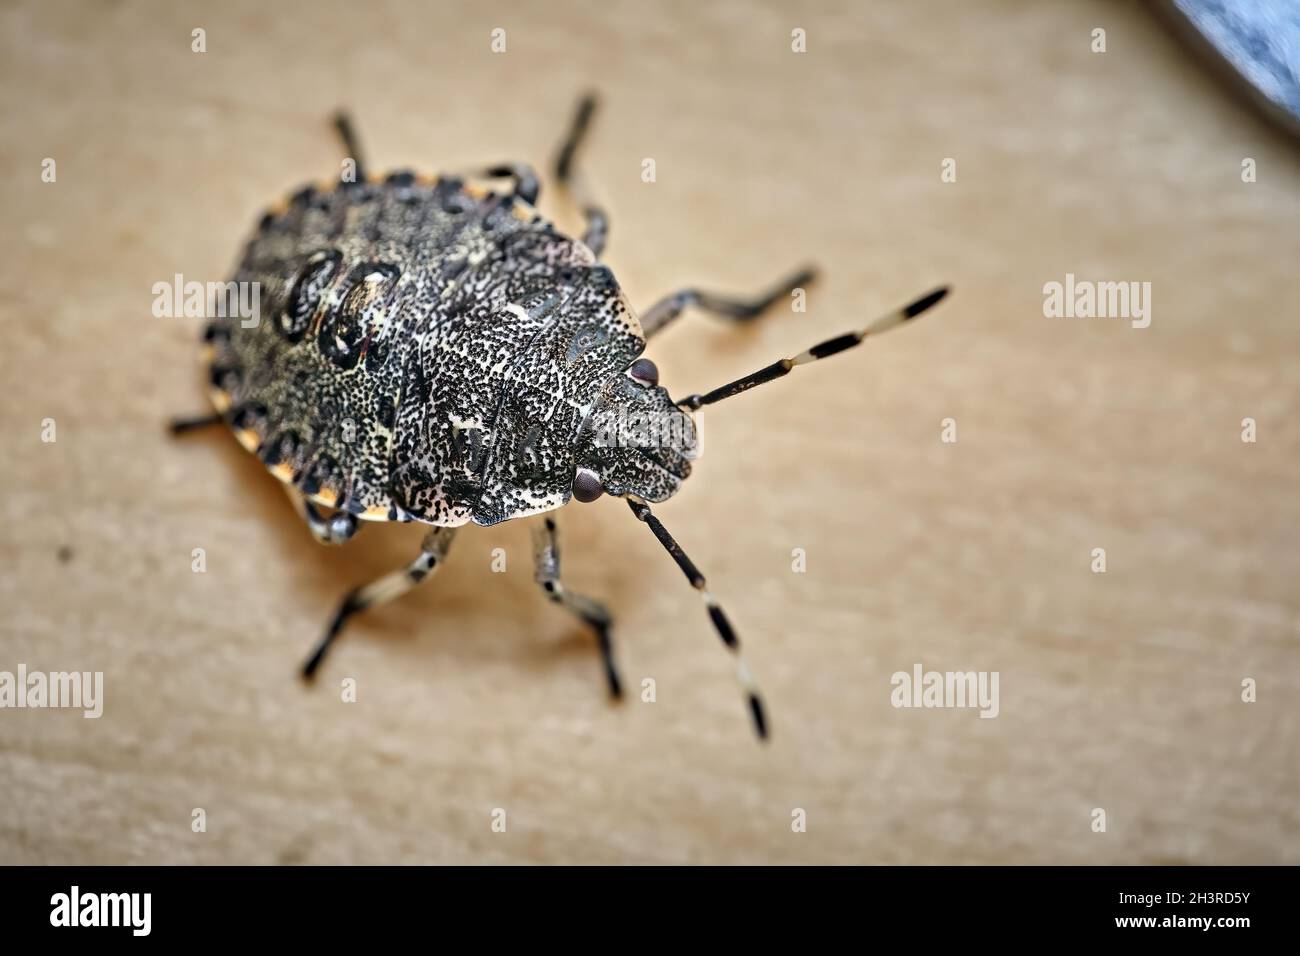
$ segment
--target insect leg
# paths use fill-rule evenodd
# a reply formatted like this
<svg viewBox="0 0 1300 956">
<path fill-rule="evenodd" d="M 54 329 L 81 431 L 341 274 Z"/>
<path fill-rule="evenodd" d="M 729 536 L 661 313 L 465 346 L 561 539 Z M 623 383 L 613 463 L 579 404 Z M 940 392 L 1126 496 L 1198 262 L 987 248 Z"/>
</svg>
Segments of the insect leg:
<svg viewBox="0 0 1300 956">
<path fill-rule="evenodd" d="M 328 518 L 295 487 L 285 484 L 284 489 L 311 533 L 320 543 L 330 545 L 340 545 L 351 539 L 362 527 L 353 514 L 341 511 Z"/>
<path fill-rule="evenodd" d="M 667 296 L 649 308 L 641 317 L 642 329 L 647 338 L 673 321 L 688 307 L 693 306 L 722 317 L 740 321 L 750 321 L 778 303 L 788 298 L 794 290 L 812 282 L 816 276 L 815 270 L 809 267 L 787 277 L 768 291 L 753 299 L 741 299 L 722 296 L 692 288 L 686 289 Z"/>
<path fill-rule="evenodd" d="M 622 697 L 622 685 L 613 656 L 611 638 L 612 619 L 604 606 L 590 598 L 565 590 L 560 579 L 560 555 L 557 524 L 554 518 L 546 516 L 532 526 L 536 580 L 551 601 L 564 607 L 595 631 L 611 697 L 618 698 Z"/>
<path fill-rule="evenodd" d="M 749 669 L 741 653 L 739 639 L 723 610 L 708 590 L 706 579 L 651 510 L 645 501 L 633 495 L 627 495 L 627 501 L 634 515 L 649 526 L 653 534 L 677 564 L 693 587 L 701 594 L 709 617 L 724 644 L 736 659 L 738 679 L 744 693 L 757 735 L 761 740 L 768 737 L 768 725 L 762 699 Z"/>
<path fill-rule="evenodd" d="M 593 202 L 583 178 L 578 175 L 574 167 L 574 157 L 587 132 L 597 104 L 595 94 L 586 94 L 580 101 L 573 120 L 557 155 L 554 167 L 554 174 L 559 184 L 570 191 L 581 206 L 586 223 L 583 241 L 598 258 L 601 254 L 607 242 L 609 226 L 608 218 L 604 210 Z"/>
<path fill-rule="evenodd" d="M 364 164 L 353 124 L 349 114 L 341 110 L 335 114 L 333 119 L 335 127 L 342 141 L 346 157 L 352 159 L 355 165 L 356 180 L 362 183 L 366 177 Z"/>
<path fill-rule="evenodd" d="M 302 674 L 305 679 L 312 679 L 332 644 L 349 618 L 360 612 L 396 599 L 433 573 L 445 559 L 456 529 L 439 527 L 430 532 L 423 541 L 421 553 L 409 566 L 390 573 L 347 594 L 341 603 L 325 633 L 303 666 Z"/>
<path fill-rule="evenodd" d="M 171 434 L 175 436 L 191 431 L 215 425 L 221 424 L 224 420 L 220 414 L 214 413 L 206 415 L 189 417 L 179 417 L 171 419 L 168 425 Z"/>
</svg>

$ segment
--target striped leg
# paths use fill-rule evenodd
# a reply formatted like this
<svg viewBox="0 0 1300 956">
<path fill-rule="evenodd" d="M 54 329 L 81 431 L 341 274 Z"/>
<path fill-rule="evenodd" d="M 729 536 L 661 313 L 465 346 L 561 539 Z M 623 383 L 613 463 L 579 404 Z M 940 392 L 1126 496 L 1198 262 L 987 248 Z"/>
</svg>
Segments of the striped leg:
<svg viewBox="0 0 1300 956">
<path fill-rule="evenodd" d="M 691 288 L 667 296 L 649 308 L 641 317 L 642 329 L 647 339 L 677 318 L 687 307 L 694 306 L 719 316 L 743 322 L 754 319 L 773 306 L 789 297 L 793 290 L 811 283 L 817 277 L 814 269 L 806 268 L 783 280 L 766 293 L 754 299 L 738 299 L 721 296 Z"/>
<path fill-rule="evenodd" d="M 559 184 L 570 191 L 581 207 L 586 223 L 583 241 L 597 257 L 601 255 L 607 242 L 609 227 L 608 218 L 604 210 L 593 202 L 584 180 L 574 168 L 574 158 L 579 147 L 584 140 L 597 104 L 594 94 L 587 94 L 580 100 L 578 108 L 565 139 L 562 143 L 555 162 L 554 174 Z"/>
<path fill-rule="evenodd" d="M 338 512 L 328 518 L 321 514 L 315 504 L 307 500 L 299 490 L 291 485 L 285 484 L 284 489 L 311 533 L 320 543 L 330 545 L 340 545 L 351 539 L 360 529 L 360 524 L 352 513 Z"/>
<path fill-rule="evenodd" d="M 791 358 L 784 358 L 742 378 L 702 395 L 696 394 L 690 395 L 676 403 L 679 407 L 692 411 L 742 393 L 757 386 L 787 375 L 796 367 L 829 357 L 856 346 L 869 336 L 878 335 L 920 315 L 941 301 L 948 293 L 948 287 L 940 287 L 902 308 L 879 318 L 860 330 L 849 332 L 824 341 Z"/>
<path fill-rule="evenodd" d="M 611 637 L 612 619 L 603 605 L 587 597 L 565 590 L 560 579 L 560 557 L 557 522 L 549 514 L 532 525 L 535 567 L 535 578 L 552 602 L 560 605 L 595 630 L 611 698 L 622 697 L 622 684 L 613 658 Z"/>
<path fill-rule="evenodd" d="M 723 610 L 707 589 L 707 580 L 643 500 L 629 493 L 627 501 L 634 515 L 649 526 L 654 535 L 677 564 L 693 587 L 701 594 L 708 614 L 724 645 L 736 658 L 737 676 L 745 696 L 758 737 L 765 740 L 768 735 L 768 725 L 762 699 L 751 673 L 741 653 L 739 639 Z"/>
<path fill-rule="evenodd" d="M 407 567 L 390 573 L 349 593 L 345 596 L 324 635 L 305 663 L 302 672 L 305 679 L 312 679 L 334 641 L 349 618 L 362 611 L 386 603 L 399 597 L 432 574 L 445 559 L 455 533 L 455 528 L 436 528 L 424 538 L 421 554 Z"/>
</svg>

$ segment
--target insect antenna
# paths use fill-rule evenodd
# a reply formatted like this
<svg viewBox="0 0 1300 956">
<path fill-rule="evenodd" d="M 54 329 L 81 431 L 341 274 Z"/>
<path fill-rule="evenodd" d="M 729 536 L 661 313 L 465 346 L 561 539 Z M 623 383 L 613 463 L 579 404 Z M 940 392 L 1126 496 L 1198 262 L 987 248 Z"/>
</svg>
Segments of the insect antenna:
<svg viewBox="0 0 1300 956">
<path fill-rule="evenodd" d="M 680 568 L 691 584 L 702 596 L 709 616 L 724 644 L 734 654 L 737 664 L 737 673 L 758 737 L 764 740 L 768 738 L 768 724 L 761 696 L 740 650 L 739 639 L 721 607 L 707 589 L 706 579 L 656 516 L 645 501 L 634 495 L 627 494 L 628 504 L 635 516 L 650 527 L 651 531 Z"/>
<path fill-rule="evenodd" d="M 862 329 L 837 336 L 820 343 L 792 358 L 784 358 L 751 374 L 702 395 L 693 394 L 677 402 L 678 407 L 688 410 L 694 410 L 737 395 L 757 386 L 784 376 L 795 368 L 830 356 L 857 346 L 868 336 L 877 335 L 920 315 L 941 301 L 948 294 L 949 288 L 945 286 L 936 289 L 900 309 L 880 317 Z"/>
</svg>

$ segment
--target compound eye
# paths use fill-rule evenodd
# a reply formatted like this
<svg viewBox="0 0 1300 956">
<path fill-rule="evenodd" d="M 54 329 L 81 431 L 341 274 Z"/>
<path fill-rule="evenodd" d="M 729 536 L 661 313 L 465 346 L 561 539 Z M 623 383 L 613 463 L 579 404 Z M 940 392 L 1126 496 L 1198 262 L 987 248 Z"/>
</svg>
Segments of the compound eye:
<svg viewBox="0 0 1300 956">
<path fill-rule="evenodd" d="M 652 387 L 657 385 L 659 381 L 659 372 L 656 365 L 648 359 L 640 358 L 633 362 L 629 369 L 629 375 L 639 383 Z"/>
<path fill-rule="evenodd" d="M 585 468 L 578 468 L 572 483 L 572 491 L 575 498 L 580 501 L 586 503 L 594 501 L 602 495 L 604 491 L 600 477 L 594 472 Z"/>
</svg>

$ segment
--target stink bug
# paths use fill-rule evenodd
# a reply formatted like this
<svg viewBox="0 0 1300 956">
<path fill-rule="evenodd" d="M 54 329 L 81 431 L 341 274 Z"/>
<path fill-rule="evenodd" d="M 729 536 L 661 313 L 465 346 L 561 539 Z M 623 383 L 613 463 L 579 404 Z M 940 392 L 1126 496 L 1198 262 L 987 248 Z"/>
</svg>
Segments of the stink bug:
<svg viewBox="0 0 1300 956">
<path fill-rule="evenodd" d="M 526 164 L 495 165 L 465 176 L 365 175 L 352 126 L 342 114 L 335 122 L 357 176 L 301 189 L 264 214 L 244 252 L 233 281 L 259 284 L 261 321 L 218 318 L 206 325 L 204 347 L 214 414 L 171 423 L 175 433 L 224 422 L 282 483 L 312 534 L 324 544 L 343 544 L 368 521 L 418 521 L 433 526 L 413 563 L 346 594 L 302 672 L 310 680 L 347 621 L 357 613 L 395 598 L 438 570 L 459 527 L 537 515 L 534 536 L 536 579 L 550 599 L 566 608 L 595 631 L 611 695 L 622 695 L 611 644 L 611 617 L 601 604 L 562 586 L 555 512 L 572 498 L 589 502 L 604 493 L 624 498 L 702 596 L 712 625 L 733 655 L 757 733 L 765 738 L 768 726 L 760 695 L 743 661 L 737 634 L 694 563 L 650 509 L 679 490 L 695 452 L 694 412 L 842 351 L 927 311 L 947 294 L 943 287 L 884 317 L 703 394 L 673 400 L 658 383 L 658 370 L 642 353 L 648 340 L 691 306 L 739 322 L 752 320 L 814 277 L 804 269 L 751 301 L 688 289 L 668 296 L 637 318 L 610 270 L 599 261 L 608 233 L 606 213 L 585 194 L 573 161 L 590 123 L 596 101 L 582 100 L 554 165 L 555 178 L 579 199 L 586 221 L 581 241 L 565 236 L 534 210 L 540 181 Z M 493 180 L 509 180 L 509 188 L 490 189 Z"/>
</svg>

